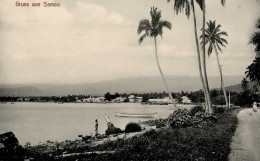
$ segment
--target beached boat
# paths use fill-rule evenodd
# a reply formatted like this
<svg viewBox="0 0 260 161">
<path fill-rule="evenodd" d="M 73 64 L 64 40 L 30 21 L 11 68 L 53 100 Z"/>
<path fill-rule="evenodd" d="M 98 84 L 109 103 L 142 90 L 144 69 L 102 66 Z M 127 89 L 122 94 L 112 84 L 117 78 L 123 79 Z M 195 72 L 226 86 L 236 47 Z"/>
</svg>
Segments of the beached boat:
<svg viewBox="0 0 260 161">
<path fill-rule="evenodd" d="M 157 111 L 156 113 L 122 113 L 116 112 L 116 116 L 121 117 L 132 117 L 147 118 L 151 118 L 156 116 L 157 115 Z"/>
</svg>

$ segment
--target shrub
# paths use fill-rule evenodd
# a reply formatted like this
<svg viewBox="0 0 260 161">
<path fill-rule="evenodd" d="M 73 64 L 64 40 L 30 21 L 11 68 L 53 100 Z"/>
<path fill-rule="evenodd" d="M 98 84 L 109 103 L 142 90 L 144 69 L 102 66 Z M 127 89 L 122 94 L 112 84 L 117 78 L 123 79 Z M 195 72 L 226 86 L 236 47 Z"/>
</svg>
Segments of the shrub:
<svg viewBox="0 0 260 161">
<path fill-rule="evenodd" d="M 114 126 L 109 126 L 105 132 L 106 135 L 114 134 L 118 134 L 123 132 L 122 131 L 121 129 Z"/>
<path fill-rule="evenodd" d="M 126 133 L 137 132 L 141 131 L 141 126 L 140 125 L 136 123 L 131 122 L 127 124 L 125 130 Z"/>
<path fill-rule="evenodd" d="M 190 115 L 193 116 L 198 112 L 203 111 L 204 113 L 204 110 L 202 106 L 197 106 L 193 107 L 190 111 Z"/>
<path fill-rule="evenodd" d="M 161 128 L 166 126 L 164 122 L 159 122 L 156 124 L 156 128 Z"/>
</svg>

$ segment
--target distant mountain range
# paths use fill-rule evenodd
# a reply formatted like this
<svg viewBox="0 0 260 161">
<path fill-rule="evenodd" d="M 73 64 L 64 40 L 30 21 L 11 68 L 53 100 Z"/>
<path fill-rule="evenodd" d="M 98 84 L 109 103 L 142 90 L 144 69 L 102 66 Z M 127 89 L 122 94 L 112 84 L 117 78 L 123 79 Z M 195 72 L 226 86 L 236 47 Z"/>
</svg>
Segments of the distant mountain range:
<svg viewBox="0 0 260 161">
<path fill-rule="evenodd" d="M 11 84 L 0 85 L 0 96 L 13 96 L 11 95 L 20 96 L 52 96 L 75 95 L 83 94 L 86 95 L 88 94 L 93 95 L 103 95 L 107 92 L 114 93 L 116 92 L 121 93 L 136 93 L 159 92 L 166 91 L 161 76 L 155 76 L 153 77 L 145 77 L 129 78 L 107 81 L 93 83 L 83 84 L 15 84 L 11 85 Z M 188 91 L 194 91 L 202 89 L 200 78 L 195 76 L 166 76 L 167 81 L 172 92 Z M 240 91 L 241 90 L 240 83 L 243 77 L 244 76 L 225 76 L 224 79 L 226 88 L 231 90 Z M 211 89 L 220 88 L 220 77 L 209 77 L 209 84 Z"/>
</svg>

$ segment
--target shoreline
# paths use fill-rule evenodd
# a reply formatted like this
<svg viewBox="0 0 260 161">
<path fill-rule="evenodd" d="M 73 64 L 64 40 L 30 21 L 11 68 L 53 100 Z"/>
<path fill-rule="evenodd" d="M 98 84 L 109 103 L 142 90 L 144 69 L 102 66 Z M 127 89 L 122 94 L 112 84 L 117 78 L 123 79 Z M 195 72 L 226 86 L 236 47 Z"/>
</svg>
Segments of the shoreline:
<svg viewBox="0 0 260 161">
<path fill-rule="evenodd" d="M 157 151 L 161 149 L 162 150 L 167 147 L 169 143 L 164 142 L 168 140 L 171 142 L 176 139 L 176 143 L 173 142 L 177 149 L 178 148 L 183 149 L 184 154 L 177 154 L 187 159 L 187 155 L 182 146 L 183 144 L 187 148 L 195 148 L 199 151 L 206 151 L 206 153 L 193 154 L 195 158 L 201 158 L 196 155 L 206 155 L 202 157 L 204 158 L 213 157 L 211 156 L 221 159 L 227 158 L 230 151 L 230 147 L 231 139 L 236 129 L 237 119 L 236 114 L 242 109 L 235 109 L 231 111 L 226 111 L 225 113 L 217 115 L 219 120 L 217 123 L 211 125 L 203 124 L 199 126 L 193 126 L 185 128 L 175 128 L 167 127 L 157 128 L 154 126 L 146 126 L 146 129 L 138 133 L 122 134 L 117 135 L 103 139 L 90 141 L 89 143 L 82 143 L 85 141 L 78 140 L 74 141 L 62 142 L 59 148 L 52 146 L 52 152 L 42 153 L 40 154 L 36 152 L 33 148 L 38 149 L 36 147 L 31 147 L 30 152 L 37 154 L 37 155 L 32 155 L 37 158 L 38 155 L 42 155 L 42 157 L 49 157 L 53 158 L 55 155 L 57 161 L 61 157 L 66 160 L 66 159 L 77 158 L 88 158 L 91 160 L 102 160 L 108 157 L 110 158 L 112 156 L 116 157 L 117 155 L 122 153 L 122 150 L 139 142 L 141 146 L 146 146 L 138 151 L 134 150 L 137 147 L 133 147 L 134 149 L 133 154 L 141 155 L 150 148 L 146 147 L 155 144 L 160 147 L 155 146 L 153 150 Z M 155 134 L 157 141 L 152 144 L 150 143 L 141 143 L 143 141 L 152 139 Z M 215 133 L 213 129 L 218 129 L 219 133 Z M 205 135 L 206 131 L 207 132 L 214 136 Z M 169 149 L 172 153 L 173 156 L 176 152 Z M 160 144 L 166 145 L 163 148 Z M 222 143 L 221 139 L 226 140 Z M 182 134 L 173 134 L 177 132 Z M 208 144 L 204 144 L 203 142 L 208 142 Z M 135 156 L 131 154 L 130 158 Z M 181 136 L 181 140 L 177 139 Z M 192 154 L 196 151 L 191 151 Z M 189 143 L 193 144 L 186 144 L 185 142 Z M 171 140 L 167 137 L 171 137 Z M 186 139 L 192 139 L 189 141 Z M 38 147 L 39 150 L 42 147 Z M 209 146 L 212 144 L 213 147 Z M 159 154 L 154 154 L 159 156 Z M 211 129 L 210 131 L 207 130 Z"/>
</svg>

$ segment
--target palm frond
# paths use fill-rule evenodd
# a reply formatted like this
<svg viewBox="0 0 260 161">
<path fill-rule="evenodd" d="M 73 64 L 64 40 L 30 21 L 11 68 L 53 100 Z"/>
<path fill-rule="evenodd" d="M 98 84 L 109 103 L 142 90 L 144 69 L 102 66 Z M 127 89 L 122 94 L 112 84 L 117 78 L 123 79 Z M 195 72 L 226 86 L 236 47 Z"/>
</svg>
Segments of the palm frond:
<svg viewBox="0 0 260 161">
<path fill-rule="evenodd" d="M 221 53 L 223 53 L 221 48 L 220 47 L 218 43 L 216 45 L 219 51 L 221 51 Z"/>
<path fill-rule="evenodd" d="M 227 40 L 223 38 L 220 38 L 223 43 L 228 44 Z"/>
<path fill-rule="evenodd" d="M 260 29 L 260 17 L 257 21 L 256 26 L 256 28 Z"/>
<path fill-rule="evenodd" d="M 161 17 L 161 11 L 157 11 L 157 8 L 152 7 L 150 13 L 151 18 L 152 18 L 151 22 L 151 26 L 154 28 L 156 28 L 157 24 L 158 24 Z"/>
<path fill-rule="evenodd" d="M 256 32 L 251 36 L 250 41 L 249 43 L 253 44 L 257 47 L 255 47 L 255 51 L 257 54 L 258 56 L 260 53 L 260 31 L 259 31 L 257 32 Z"/>
<path fill-rule="evenodd" d="M 152 28 L 149 20 L 147 19 L 142 20 L 140 21 L 138 26 L 137 33 L 140 34 L 144 31 L 147 33 L 151 32 Z"/>
<path fill-rule="evenodd" d="M 188 0 L 175 0 L 174 3 L 174 10 L 177 15 L 179 14 L 177 13 L 180 13 L 184 11 L 187 17 L 189 18 L 190 14 L 191 7 L 190 6 L 190 1 Z"/>
<path fill-rule="evenodd" d="M 213 46 L 212 41 L 209 45 L 208 50 L 208 56 L 210 56 L 212 52 L 213 47 L 212 44 Z"/>
<path fill-rule="evenodd" d="M 199 6 L 202 11 L 203 9 L 203 4 L 204 0 L 196 0 L 196 1 Z"/>
<path fill-rule="evenodd" d="M 255 45 L 260 44 L 260 31 L 254 33 L 253 34 L 250 39 L 250 43 L 254 44 Z"/>
<path fill-rule="evenodd" d="M 224 35 L 222 36 L 228 36 L 227 32 L 222 31 L 223 32 L 221 32 L 216 33 L 216 35 L 220 36 Z"/>
<path fill-rule="evenodd" d="M 158 34 L 162 37 L 163 32 L 162 28 L 163 30 L 163 27 L 165 27 L 169 29 L 170 31 L 172 27 L 172 24 L 168 21 L 160 21 L 156 29 Z"/>
<path fill-rule="evenodd" d="M 187 0 L 186 0 L 185 7 L 185 13 L 189 19 L 191 7 L 190 6 L 190 2 Z"/>
<path fill-rule="evenodd" d="M 224 7 L 225 3 L 225 0 L 221 0 L 221 3 Z"/>
<path fill-rule="evenodd" d="M 139 40 L 139 44 L 141 44 L 146 37 L 150 35 L 146 35 L 148 34 L 146 33 L 142 35 Z"/>
</svg>

